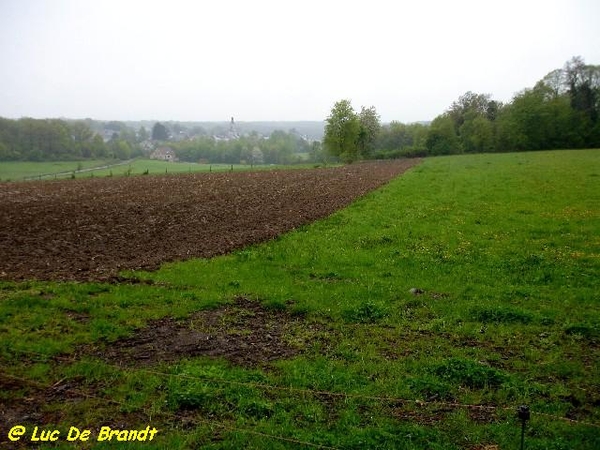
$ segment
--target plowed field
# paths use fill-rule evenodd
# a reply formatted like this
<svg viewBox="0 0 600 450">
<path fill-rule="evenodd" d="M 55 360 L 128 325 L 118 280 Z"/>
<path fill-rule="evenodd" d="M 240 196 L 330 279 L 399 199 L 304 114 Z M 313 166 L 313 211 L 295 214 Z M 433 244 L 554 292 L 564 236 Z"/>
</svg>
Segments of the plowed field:
<svg viewBox="0 0 600 450">
<path fill-rule="evenodd" d="M 413 160 L 363 163 L 344 167 L 303 170 L 249 172 L 113 178 L 104 178 L 0 184 L 0 279 L 111 280 L 123 269 L 156 269 L 162 262 L 223 254 L 247 245 L 267 240 L 296 227 L 326 216 L 404 172 L 419 161 Z"/>
</svg>

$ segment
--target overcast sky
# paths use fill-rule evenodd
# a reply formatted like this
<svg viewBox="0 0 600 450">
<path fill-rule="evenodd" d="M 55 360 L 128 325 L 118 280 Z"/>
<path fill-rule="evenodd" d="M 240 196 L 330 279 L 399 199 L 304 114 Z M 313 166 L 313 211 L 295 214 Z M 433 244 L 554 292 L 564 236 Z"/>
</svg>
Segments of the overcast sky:
<svg viewBox="0 0 600 450">
<path fill-rule="evenodd" d="M 356 110 L 374 104 L 383 121 L 397 120 L 407 122 L 433 119 L 466 91 L 491 94 L 495 100 L 509 101 L 517 91 L 531 86 L 551 70 L 562 67 L 571 56 L 581 55 L 588 64 L 600 64 L 600 0 L 473 0 L 353 1 L 303 0 L 299 1 L 241 0 L 188 1 L 121 0 L 0 0 L 0 117 L 57 117 L 132 120 L 226 121 L 233 115 L 238 121 L 267 120 L 324 120 L 336 100 L 350 98 Z"/>
</svg>

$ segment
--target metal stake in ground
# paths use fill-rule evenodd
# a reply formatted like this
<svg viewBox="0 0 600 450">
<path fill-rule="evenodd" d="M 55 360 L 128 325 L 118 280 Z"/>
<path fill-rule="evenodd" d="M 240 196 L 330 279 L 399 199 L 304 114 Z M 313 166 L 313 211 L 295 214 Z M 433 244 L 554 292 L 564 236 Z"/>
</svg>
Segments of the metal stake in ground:
<svg viewBox="0 0 600 450">
<path fill-rule="evenodd" d="M 517 411 L 517 415 L 519 419 L 520 419 L 522 423 L 521 436 L 521 450 L 524 450 L 524 443 L 525 429 L 526 423 L 530 418 L 530 411 L 529 407 L 525 405 L 522 405 L 518 407 Z"/>
</svg>

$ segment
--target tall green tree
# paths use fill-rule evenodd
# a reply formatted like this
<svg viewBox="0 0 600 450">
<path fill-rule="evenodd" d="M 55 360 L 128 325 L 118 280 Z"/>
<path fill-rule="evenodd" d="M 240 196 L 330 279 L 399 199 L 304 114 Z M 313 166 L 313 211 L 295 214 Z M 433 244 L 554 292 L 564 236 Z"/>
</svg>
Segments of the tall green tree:
<svg viewBox="0 0 600 450">
<path fill-rule="evenodd" d="M 381 129 L 380 118 L 374 105 L 366 109 L 363 105 L 358 116 L 359 124 L 359 132 L 357 141 L 358 151 L 363 158 L 368 158 L 373 152 L 377 138 Z"/>
<path fill-rule="evenodd" d="M 160 141 L 164 141 L 168 140 L 169 136 L 169 132 L 166 126 L 160 123 L 160 122 L 156 122 L 152 129 L 152 139 L 155 140 Z"/>
<path fill-rule="evenodd" d="M 469 153 L 488 152 L 493 151 L 494 147 L 494 132 L 492 122 L 486 117 L 473 113 L 469 113 L 465 116 L 465 120 L 459 130 L 459 134 L 462 147 L 465 152 Z"/>
<path fill-rule="evenodd" d="M 564 70 L 565 76 L 565 80 L 571 100 L 571 105 L 575 110 L 580 111 L 587 115 L 593 123 L 599 119 L 600 93 L 600 66 L 587 65 L 581 57 L 575 57 L 566 63 Z"/>
<path fill-rule="evenodd" d="M 426 142 L 429 130 L 428 126 L 419 123 L 407 124 L 395 121 L 393 121 L 388 125 L 382 126 L 378 134 L 374 156 L 377 158 L 392 158 L 402 156 L 422 156 L 427 153 Z"/>
<path fill-rule="evenodd" d="M 325 148 L 330 154 L 338 157 L 346 162 L 356 161 L 359 157 L 359 148 L 357 144 L 360 131 L 360 124 L 359 119 L 352 106 L 350 100 L 340 100 L 334 104 L 330 114 L 326 120 L 325 130 L 323 142 Z"/>
<path fill-rule="evenodd" d="M 459 97 L 458 100 L 452 103 L 447 113 L 449 117 L 453 120 L 457 134 L 460 128 L 468 118 L 472 119 L 478 116 L 485 117 L 489 119 L 493 118 L 498 108 L 498 104 L 492 101 L 489 95 L 485 94 L 478 94 L 470 91 Z"/>
<path fill-rule="evenodd" d="M 497 146 L 504 151 L 537 150 L 565 148 L 580 148 L 585 145 L 588 126 L 571 106 L 568 96 L 564 94 L 555 96 L 555 90 L 539 81 L 533 89 L 526 89 L 515 95 L 511 103 L 503 109 L 497 121 Z"/>
<path fill-rule="evenodd" d="M 137 142 L 142 142 L 147 140 L 149 136 L 148 133 L 148 132 L 144 126 L 143 126 L 138 130 L 137 137 Z"/>
<path fill-rule="evenodd" d="M 447 113 L 439 116 L 434 119 L 430 126 L 429 133 L 426 142 L 427 151 L 432 155 L 444 155 L 462 153 L 462 147 L 455 128 L 455 123 L 451 115 Z"/>
</svg>

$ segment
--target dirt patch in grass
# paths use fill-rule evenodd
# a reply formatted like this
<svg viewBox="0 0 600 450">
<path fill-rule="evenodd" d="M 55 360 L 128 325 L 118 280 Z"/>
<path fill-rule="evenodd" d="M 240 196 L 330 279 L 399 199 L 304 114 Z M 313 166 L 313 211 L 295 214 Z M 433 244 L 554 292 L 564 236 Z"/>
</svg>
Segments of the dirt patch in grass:
<svg viewBox="0 0 600 450">
<path fill-rule="evenodd" d="M 51 386 L 45 386 L 32 381 L 0 373 L 0 391 L 4 394 L 0 399 L 0 422 L 8 426 L 15 425 L 25 425 L 29 424 L 42 425 L 49 423 L 57 423 L 61 418 L 61 414 L 48 407 L 56 403 L 63 406 L 67 403 L 78 403 L 86 400 L 88 395 L 78 390 L 80 384 L 73 380 L 62 380 Z M 4 400 L 5 396 L 14 394 L 19 397 L 18 402 L 11 398 Z"/>
<path fill-rule="evenodd" d="M 274 360 L 289 358 L 303 351 L 316 341 L 324 339 L 324 331 L 321 325 L 306 323 L 302 318 L 291 316 L 287 311 L 267 309 L 257 302 L 239 296 L 235 302 L 213 310 L 200 311 L 183 320 L 165 318 L 148 322 L 146 327 L 140 329 L 131 337 L 107 344 L 104 348 L 85 349 L 84 353 L 100 357 L 109 363 L 127 366 L 154 365 L 164 362 L 174 362 L 184 358 L 205 356 L 223 358 L 237 365 L 249 367 L 262 366 Z"/>
<path fill-rule="evenodd" d="M 165 176 L 102 178 L 0 184 L 0 279 L 85 280 L 109 281 L 126 269 L 154 270 L 165 262 L 200 257 L 211 257 L 273 238 L 285 232 L 328 215 L 406 171 L 420 161 L 416 159 L 363 163 L 343 167 L 300 170 L 223 173 L 203 173 Z"/>
<path fill-rule="evenodd" d="M 40 394 L 43 390 L 11 376 L 0 373 L 0 391 L 4 394 L 0 399 L 0 422 L 9 425 L 31 422 L 42 422 L 44 417 L 40 410 L 43 403 L 39 400 Z M 4 396 L 15 392 L 19 392 L 24 394 L 20 396 L 20 401 L 16 401 L 8 399 L 4 400 Z"/>
<path fill-rule="evenodd" d="M 421 425 L 434 426 L 444 421 L 448 414 L 452 413 L 452 408 L 445 407 L 431 408 L 422 408 L 416 409 L 406 406 L 391 407 L 390 415 L 398 420 L 403 421 L 414 422 Z"/>
<path fill-rule="evenodd" d="M 39 426 L 40 430 L 51 429 L 57 429 L 56 424 L 62 423 L 60 440 L 64 440 L 65 435 L 70 425 L 97 430 L 98 422 L 80 422 L 84 412 L 95 408 L 104 410 L 98 417 L 102 417 L 102 425 L 118 429 L 132 428 L 148 422 L 148 416 L 142 412 L 126 413 L 118 410 L 120 402 L 113 402 L 103 397 L 99 388 L 83 384 L 81 379 L 63 379 L 49 386 L 6 374 L 0 373 L 0 422 L 3 432 L 8 432 L 12 426 L 19 425 L 25 426 L 28 430 L 26 435 L 16 442 L 9 441 L 6 434 L 0 437 L 0 448 L 33 448 L 30 438 L 34 426 Z M 51 423 L 52 427 L 46 428 Z"/>
</svg>

